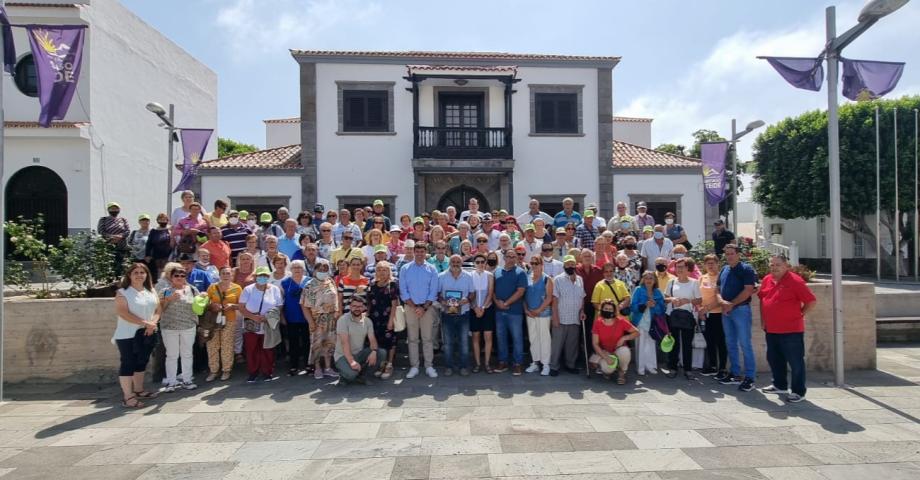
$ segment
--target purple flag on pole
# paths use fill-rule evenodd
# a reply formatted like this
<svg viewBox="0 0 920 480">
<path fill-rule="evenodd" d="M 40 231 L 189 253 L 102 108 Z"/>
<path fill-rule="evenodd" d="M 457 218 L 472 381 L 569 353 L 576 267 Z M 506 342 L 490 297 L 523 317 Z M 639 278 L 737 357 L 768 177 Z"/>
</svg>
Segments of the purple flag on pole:
<svg viewBox="0 0 920 480">
<path fill-rule="evenodd" d="M 842 92 L 845 97 L 855 101 L 863 91 L 867 92 L 872 99 L 881 97 L 888 93 L 895 88 L 903 72 L 905 62 L 891 62 L 856 60 L 842 58 L 843 68 L 843 87 Z"/>
<path fill-rule="evenodd" d="M 787 57 L 764 57 L 757 57 L 767 60 L 774 69 L 789 83 L 798 88 L 814 91 L 820 91 L 824 78 L 824 71 L 822 63 L 823 57 L 813 58 Z"/>
<path fill-rule="evenodd" d="M 704 188 L 707 200 L 710 205 L 715 205 L 725 199 L 727 195 L 726 185 L 725 162 L 729 146 L 728 142 L 701 143 L 701 155 L 703 174 Z"/>
<path fill-rule="evenodd" d="M 197 174 L 198 165 L 203 157 L 213 131 L 213 129 L 182 129 L 180 132 L 184 161 L 183 162 L 183 173 L 180 181 L 173 193 L 183 190 L 189 189 L 192 181 Z"/>
<path fill-rule="evenodd" d="M 4 70 L 13 75 L 16 61 L 15 47 L 13 39 L 12 28 L 6 11 L 4 6 L 0 4 L 0 25 L 2 25 L 3 54 Z"/>
<path fill-rule="evenodd" d="M 81 69 L 85 26 L 26 26 L 34 58 L 38 82 L 38 90 L 41 109 L 38 123 L 43 127 L 48 127 L 53 120 L 64 119 L 75 92 Z"/>
</svg>

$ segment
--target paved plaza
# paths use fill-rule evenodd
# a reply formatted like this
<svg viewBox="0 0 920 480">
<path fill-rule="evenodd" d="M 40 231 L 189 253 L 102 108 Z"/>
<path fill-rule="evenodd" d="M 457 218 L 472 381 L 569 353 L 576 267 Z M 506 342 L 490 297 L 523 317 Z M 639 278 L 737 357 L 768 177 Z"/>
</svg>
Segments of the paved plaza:
<svg viewBox="0 0 920 480">
<path fill-rule="evenodd" d="M 492 375 L 430 379 L 399 380 L 345 387 L 303 378 L 283 378 L 270 384 L 246 385 L 238 373 L 233 382 L 207 384 L 197 390 L 166 395 L 139 412 L 114 407 L 119 395 L 114 386 L 15 386 L 7 389 L 11 400 L 0 407 L 0 475 L 9 478 L 77 479 L 396 479 L 516 477 L 615 479 L 727 478 L 814 479 L 919 479 L 920 467 L 920 345 L 881 347 L 878 372 L 852 372 L 848 391 L 824 386 L 825 377 L 811 379 L 806 403 L 786 405 L 776 397 L 718 386 L 711 379 L 689 382 L 660 376 L 623 386 L 573 375 L 555 377 Z"/>
</svg>

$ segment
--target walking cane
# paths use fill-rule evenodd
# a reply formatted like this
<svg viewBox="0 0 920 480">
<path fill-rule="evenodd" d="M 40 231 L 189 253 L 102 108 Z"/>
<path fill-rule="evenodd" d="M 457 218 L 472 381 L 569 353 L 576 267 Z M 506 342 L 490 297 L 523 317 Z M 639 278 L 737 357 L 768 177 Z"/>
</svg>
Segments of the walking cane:
<svg viewBox="0 0 920 480">
<path fill-rule="evenodd" d="M 580 322 L 583 335 L 583 347 L 585 356 L 586 366 L 586 378 L 590 378 L 591 374 L 591 370 L 589 362 L 587 343 L 586 329 L 584 320 L 581 320 Z"/>
</svg>

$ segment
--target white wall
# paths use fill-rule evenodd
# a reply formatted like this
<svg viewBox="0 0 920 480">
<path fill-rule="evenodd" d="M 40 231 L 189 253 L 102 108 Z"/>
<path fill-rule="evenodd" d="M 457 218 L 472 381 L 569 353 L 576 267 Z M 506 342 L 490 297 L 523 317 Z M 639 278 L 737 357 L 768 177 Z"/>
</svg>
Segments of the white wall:
<svg viewBox="0 0 920 480">
<path fill-rule="evenodd" d="M 641 146 L 647 148 L 652 148 L 651 131 L 651 122 L 618 121 L 614 120 L 613 125 L 613 139 L 619 141 Z"/>
<path fill-rule="evenodd" d="M 676 221 L 687 229 L 688 240 L 694 245 L 705 238 L 705 212 L 702 174 L 675 174 L 661 173 L 645 174 L 615 173 L 613 177 L 615 202 L 623 201 L 629 203 L 630 195 L 655 194 L 667 194 L 682 195 L 680 202 L 681 210 L 680 216 Z M 663 223 L 663 219 L 655 219 Z"/>
<path fill-rule="evenodd" d="M 265 122 L 266 134 L 266 143 L 265 148 L 268 149 L 302 143 L 301 142 L 300 122 Z"/>
<path fill-rule="evenodd" d="M 301 208 L 301 189 L 300 178 L 296 173 L 289 176 L 231 176 L 209 175 L 202 177 L 202 196 L 204 205 L 213 206 L 215 200 L 220 199 L 226 200 L 230 197 L 284 196 L 290 195 L 290 200 L 286 206 L 293 212 L 299 212 Z M 231 204 L 231 209 L 236 206 Z"/>
<path fill-rule="evenodd" d="M 778 240 L 777 244 L 790 245 L 793 240 L 798 245 L 800 258 L 830 258 L 830 222 L 827 218 L 825 229 L 826 255 L 821 255 L 820 245 L 819 222 L 817 218 L 803 219 L 805 218 L 787 219 L 764 217 L 764 233 L 769 241 Z M 854 235 L 847 232 L 842 232 L 841 241 L 842 258 L 854 258 Z M 887 228 L 883 225 L 881 231 L 881 248 L 887 252 L 891 251 L 891 240 Z M 875 258 L 875 244 L 870 240 L 864 240 L 863 256 L 860 258 Z M 779 238 L 773 238 L 770 234 L 770 227 L 775 223 L 783 226 L 783 235 Z M 875 215 L 868 215 L 865 222 L 871 230 L 875 231 Z"/>
</svg>

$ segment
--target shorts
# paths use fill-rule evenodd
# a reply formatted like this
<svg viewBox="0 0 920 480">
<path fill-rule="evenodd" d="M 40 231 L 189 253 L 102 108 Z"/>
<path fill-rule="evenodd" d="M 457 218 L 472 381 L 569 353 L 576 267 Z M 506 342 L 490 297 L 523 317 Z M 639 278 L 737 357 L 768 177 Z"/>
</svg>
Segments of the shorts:
<svg viewBox="0 0 920 480">
<path fill-rule="evenodd" d="M 486 309 L 482 317 L 481 318 L 477 318 L 474 312 L 470 311 L 469 319 L 470 331 L 475 333 L 489 331 L 495 331 L 495 308 L 494 305 Z"/>
</svg>

